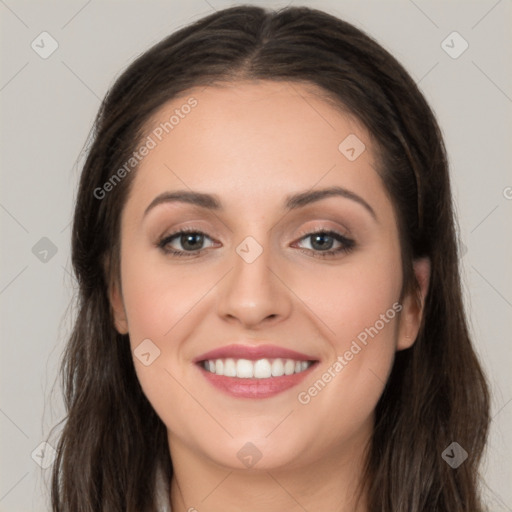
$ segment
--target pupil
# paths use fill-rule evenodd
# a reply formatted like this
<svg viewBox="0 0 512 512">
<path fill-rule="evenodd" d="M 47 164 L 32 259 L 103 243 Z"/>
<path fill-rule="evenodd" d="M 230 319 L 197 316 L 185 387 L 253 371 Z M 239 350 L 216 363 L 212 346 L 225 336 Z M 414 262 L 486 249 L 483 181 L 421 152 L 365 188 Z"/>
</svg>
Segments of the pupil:
<svg viewBox="0 0 512 512">
<path fill-rule="evenodd" d="M 182 244 L 185 249 L 195 250 L 199 247 L 194 247 L 194 243 L 193 241 L 190 245 L 189 242 L 190 240 L 195 238 L 198 237 L 199 239 L 199 245 L 201 245 L 202 239 L 202 235 L 197 233 L 193 234 L 190 234 L 182 235 Z"/>
<path fill-rule="evenodd" d="M 321 240 L 319 249 L 330 249 L 332 246 L 332 239 L 333 238 L 328 235 L 321 234 L 317 235 L 313 235 L 313 242 L 312 244 L 314 248 L 316 243 L 319 238 Z M 325 244 L 322 245 L 322 241 L 326 242 L 325 241 L 326 238 L 331 239 L 331 244 L 327 243 L 328 247 L 327 248 Z"/>
<path fill-rule="evenodd" d="M 191 234 L 182 235 L 182 244 L 185 249 L 194 250 L 198 248 L 194 246 L 198 244 L 202 246 L 202 235 L 197 233 Z M 318 246 L 315 248 L 322 249 L 330 249 L 332 246 L 332 238 L 328 235 L 321 234 L 317 235 L 313 235 L 313 247 Z M 325 242 L 326 239 L 330 239 L 330 243 Z"/>
</svg>

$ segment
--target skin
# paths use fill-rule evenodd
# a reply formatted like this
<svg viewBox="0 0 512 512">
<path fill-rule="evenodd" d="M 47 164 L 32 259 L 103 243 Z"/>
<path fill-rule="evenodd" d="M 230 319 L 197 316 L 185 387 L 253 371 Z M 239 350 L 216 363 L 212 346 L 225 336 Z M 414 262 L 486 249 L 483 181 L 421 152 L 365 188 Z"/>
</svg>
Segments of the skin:
<svg viewBox="0 0 512 512">
<path fill-rule="evenodd" d="M 171 487 L 172 511 L 239 511 L 251 504 L 251 511 L 367 510 L 364 498 L 355 509 L 353 494 L 361 473 L 364 450 L 372 434 L 374 410 L 390 372 L 396 351 L 410 347 L 417 336 L 429 277 L 428 260 L 415 261 L 414 270 L 421 287 L 420 301 L 409 295 L 401 298 L 402 284 L 400 243 L 395 212 L 378 173 L 369 133 L 356 120 L 333 108 L 316 89 L 293 83 L 242 82 L 192 90 L 161 108 L 151 120 L 150 128 L 164 121 L 192 95 L 199 104 L 141 161 L 121 217 L 121 281 L 110 289 L 116 327 L 120 333 L 129 333 L 132 351 L 148 337 L 160 350 L 160 356 L 147 367 L 134 357 L 136 372 L 146 396 L 166 426 L 174 471 Z M 300 385 L 270 398 L 254 400 L 229 397 L 207 383 L 192 359 L 215 348 L 237 342 L 252 345 L 268 343 L 313 355 L 321 363 Z M 298 392 L 307 391 L 366 328 L 371 326 L 399 300 L 403 308 L 307 405 L 298 402 Z M 175 257 L 157 247 L 159 239 L 190 226 L 207 234 L 199 256 Z M 282 205 L 287 195 L 336 185 L 352 191 L 371 205 L 376 217 L 355 200 L 335 196 L 286 212 Z M 146 208 L 162 191 L 193 190 L 217 195 L 224 209 L 216 212 L 185 203 L 162 203 L 143 215 Z M 319 228 L 336 231 L 356 242 L 350 252 L 324 258 L 308 233 Z M 367 149 L 354 161 L 349 161 L 337 146 L 351 133 L 365 143 Z M 248 235 L 256 239 L 264 252 L 250 264 L 235 251 Z M 255 466 L 248 468 L 236 457 L 239 450 L 249 441 L 263 454 Z M 178 236 L 171 244 L 173 249 L 186 251 Z M 332 238 L 334 250 L 342 245 Z"/>
</svg>

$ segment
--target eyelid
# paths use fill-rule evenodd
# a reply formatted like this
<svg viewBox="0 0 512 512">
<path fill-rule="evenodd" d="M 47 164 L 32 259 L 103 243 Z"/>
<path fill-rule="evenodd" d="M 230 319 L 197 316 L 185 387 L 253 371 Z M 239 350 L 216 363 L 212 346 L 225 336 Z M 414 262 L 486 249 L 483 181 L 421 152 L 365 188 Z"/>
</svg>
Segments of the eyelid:
<svg viewBox="0 0 512 512">
<path fill-rule="evenodd" d="M 345 238 L 352 238 L 350 231 L 346 228 L 341 229 L 333 227 L 329 227 L 325 225 L 309 228 L 301 228 L 298 233 L 298 237 L 313 234 L 319 232 L 332 232 L 337 234 Z"/>
<path fill-rule="evenodd" d="M 318 233 L 325 234 L 331 238 L 334 238 L 341 246 L 335 249 L 331 249 L 323 251 L 318 251 L 311 249 L 304 249 L 299 247 L 300 251 L 313 253 L 315 257 L 325 258 L 332 257 L 346 253 L 348 253 L 356 247 L 356 241 L 351 237 L 345 235 L 334 229 L 318 227 L 301 232 L 298 239 L 292 244 L 296 244 L 313 236 Z"/>
<path fill-rule="evenodd" d="M 190 226 L 186 226 L 172 231 L 168 234 L 166 234 L 158 238 L 156 242 L 156 245 L 164 250 L 166 245 L 173 239 L 177 239 L 183 234 L 191 233 L 201 235 L 215 242 L 212 236 L 211 236 L 204 230 Z M 196 254 L 207 249 L 203 248 L 196 251 L 179 251 L 182 252 L 187 252 L 191 254 Z"/>
<path fill-rule="evenodd" d="M 347 236 L 334 229 L 323 226 L 318 226 L 315 228 L 307 229 L 303 229 L 294 240 L 291 246 L 309 238 L 318 233 L 324 234 L 338 242 L 341 246 L 335 249 L 320 250 L 298 247 L 301 252 L 313 257 L 323 259 L 335 258 L 351 251 L 356 247 L 356 243 L 354 239 Z M 167 255 L 174 257 L 185 257 L 191 259 L 199 256 L 205 252 L 209 252 L 212 246 L 189 251 L 178 249 L 172 249 L 166 248 L 168 244 L 175 239 L 179 239 L 181 235 L 188 233 L 198 234 L 213 241 L 213 248 L 216 241 L 204 231 L 193 226 L 184 226 L 183 228 L 174 230 L 170 234 L 162 236 L 155 245 Z"/>
<path fill-rule="evenodd" d="M 190 232 L 204 235 L 211 239 L 220 238 L 217 234 L 212 235 L 208 233 L 206 229 L 194 224 L 190 224 L 182 227 L 172 228 L 169 233 L 159 236 L 157 242 L 176 236 L 177 234 Z M 348 239 L 353 237 L 352 236 L 349 229 L 343 226 L 343 229 L 333 228 L 323 225 L 310 228 L 301 228 L 295 237 L 302 237 L 319 232 L 325 233 L 326 232 L 332 232 L 337 234 L 340 236 Z"/>
</svg>

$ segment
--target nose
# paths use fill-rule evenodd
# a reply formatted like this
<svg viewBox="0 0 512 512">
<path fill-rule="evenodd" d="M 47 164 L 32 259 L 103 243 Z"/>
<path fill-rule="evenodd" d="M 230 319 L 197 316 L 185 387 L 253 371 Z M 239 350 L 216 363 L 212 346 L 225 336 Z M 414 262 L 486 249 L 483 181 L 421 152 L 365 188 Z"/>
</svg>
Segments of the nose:
<svg viewBox="0 0 512 512">
<path fill-rule="evenodd" d="M 243 328 L 256 329 L 260 326 L 267 326 L 272 323 L 279 323 L 289 316 L 292 310 L 292 292 L 286 283 L 286 277 L 271 260 L 270 250 L 263 248 L 263 252 L 253 261 L 247 260 L 235 253 L 233 257 L 233 267 L 226 277 L 220 284 L 220 298 L 218 304 L 218 313 L 223 320 L 233 323 L 239 323 Z"/>
</svg>

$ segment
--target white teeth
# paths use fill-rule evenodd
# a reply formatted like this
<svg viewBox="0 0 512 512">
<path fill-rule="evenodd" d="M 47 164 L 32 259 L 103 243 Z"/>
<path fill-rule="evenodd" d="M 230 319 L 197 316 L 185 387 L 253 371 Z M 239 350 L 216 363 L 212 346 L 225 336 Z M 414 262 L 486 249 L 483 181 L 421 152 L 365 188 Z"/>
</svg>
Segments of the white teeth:
<svg viewBox="0 0 512 512">
<path fill-rule="evenodd" d="M 237 376 L 236 365 L 234 360 L 230 358 L 225 360 L 224 369 L 224 376 L 235 377 Z"/>
<path fill-rule="evenodd" d="M 262 359 L 258 360 L 254 363 L 254 377 L 262 379 L 263 378 L 270 378 L 273 374 L 270 362 L 266 359 Z"/>
<path fill-rule="evenodd" d="M 295 371 L 295 363 L 293 360 L 287 359 L 284 366 L 284 371 L 285 375 L 290 375 L 294 373 Z"/>
<path fill-rule="evenodd" d="M 207 360 L 203 362 L 203 366 L 206 371 L 227 377 L 250 378 L 263 379 L 303 372 L 311 366 L 312 362 L 308 361 L 297 361 L 290 359 L 260 359 L 255 361 L 244 359 L 236 359 L 229 358 L 225 359 Z"/>
<path fill-rule="evenodd" d="M 254 365 L 251 361 L 244 359 L 239 359 L 236 364 L 236 369 L 237 377 L 244 378 L 252 378 L 254 375 Z"/>
<path fill-rule="evenodd" d="M 272 371 L 272 376 L 280 376 L 284 375 L 284 365 L 282 360 L 280 359 L 276 359 L 272 362 L 271 373 Z"/>
</svg>

